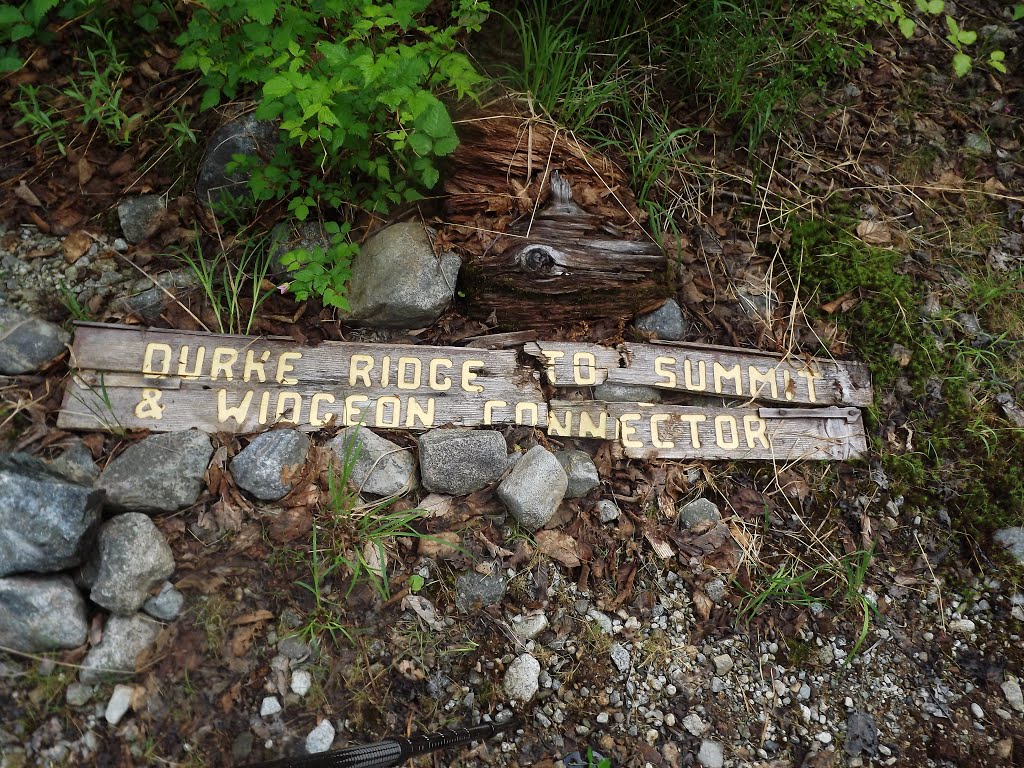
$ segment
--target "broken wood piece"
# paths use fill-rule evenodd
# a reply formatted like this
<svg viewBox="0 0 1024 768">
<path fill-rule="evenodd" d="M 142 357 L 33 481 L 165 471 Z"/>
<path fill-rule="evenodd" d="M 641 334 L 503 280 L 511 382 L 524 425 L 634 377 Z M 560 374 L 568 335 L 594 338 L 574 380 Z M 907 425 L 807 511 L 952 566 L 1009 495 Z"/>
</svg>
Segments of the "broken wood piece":
<svg viewBox="0 0 1024 768">
<path fill-rule="evenodd" d="M 517 423 L 545 427 L 547 408 L 534 373 L 518 365 L 515 352 L 446 347 L 325 342 L 315 347 L 299 347 L 290 340 L 159 330 L 97 324 L 79 324 L 72 349 L 72 380 L 67 387 L 57 426 L 66 429 L 148 430 L 169 431 L 196 428 L 209 432 L 253 432 L 277 423 L 291 423 L 306 431 L 333 425 L 361 424 L 372 428 L 421 430 L 448 424 L 464 426 Z"/>
<path fill-rule="evenodd" d="M 642 385 L 697 394 L 792 404 L 868 406 L 872 401 L 870 374 L 862 363 L 785 355 L 726 347 L 692 344 L 644 344 L 624 343 L 613 349 L 592 344 L 538 341 L 526 344 L 523 351 L 543 361 L 548 382 L 557 387 L 580 387 L 606 384 Z"/>
<path fill-rule="evenodd" d="M 587 401 L 551 401 L 548 421 L 548 434 L 554 436 L 617 440 L 628 457 L 642 459 L 756 460 L 781 461 L 824 460 L 847 460 L 859 457 L 868 449 L 860 411 L 855 408 L 789 409 L 767 408 L 715 408 Z"/>
</svg>

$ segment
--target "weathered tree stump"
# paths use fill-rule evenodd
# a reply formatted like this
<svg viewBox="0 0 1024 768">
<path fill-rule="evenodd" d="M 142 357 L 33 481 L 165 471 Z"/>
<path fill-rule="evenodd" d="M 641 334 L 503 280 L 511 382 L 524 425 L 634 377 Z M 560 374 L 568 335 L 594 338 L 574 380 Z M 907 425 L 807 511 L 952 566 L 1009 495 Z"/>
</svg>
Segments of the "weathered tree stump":
<svg viewBox="0 0 1024 768">
<path fill-rule="evenodd" d="M 501 328 L 544 330 L 584 323 L 624 322 L 637 313 L 658 305 L 668 294 L 666 256 L 642 227 L 643 214 L 639 211 L 619 167 L 555 127 L 527 119 L 501 117 L 471 122 L 472 128 L 459 133 L 463 143 L 453 157 L 446 178 L 447 239 L 464 250 L 465 263 L 460 284 L 469 301 L 469 312 L 478 319 L 495 318 Z"/>
</svg>

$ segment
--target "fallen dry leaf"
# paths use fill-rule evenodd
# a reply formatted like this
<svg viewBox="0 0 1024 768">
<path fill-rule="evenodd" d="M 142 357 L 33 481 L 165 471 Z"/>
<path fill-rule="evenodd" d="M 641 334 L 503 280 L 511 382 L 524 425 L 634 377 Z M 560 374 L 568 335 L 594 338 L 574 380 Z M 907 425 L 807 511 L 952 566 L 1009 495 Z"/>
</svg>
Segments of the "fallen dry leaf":
<svg viewBox="0 0 1024 768">
<path fill-rule="evenodd" d="M 887 225 L 881 222 L 863 220 L 857 225 L 856 232 L 859 239 L 870 245 L 885 245 L 892 243 L 892 235 L 890 230 Z"/>
<path fill-rule="evenodd" d="M 84 186 L 90 181 L 93 176 L 95 171 L 94 166 L 93 167 L 84 156 L 77 161 L 77 173 L 79 185 Z"/>
<path fill-rule="evenodd" d="M 237 657 L 242 657 L 247 654 L 252 645 L 255 634 L 261 629 L 261 623 L 257 623 L 244 626 L 235 631 L 230 642 L 230 649 L 232 654 Z"/>
<path fill-rule="evenodd" d="M 243 615 L 233 620 L 232 624 L 237 626 L 271 620 L 274 618 L 274 614 L 268 610 L 263 609 Z"/>
<path fill-rule="evenodd" d="M 567 567 L 574 568 L 581 565 L 581 557 L 579 543 L 572 537 L 560 531 L 554 530 L 543 530 L 536 533 L 535 538 L 539 551 Z"/>
<path fill-rule="evenodd" d="M 821 309 L 828 314 L 833 314 L 838 311 L 845 313 L 857 306 L 860 302 L 860 298 L 856 291 L 850 291 L 845 293 L 833 300 L 821 305 Z"/>
<path fill-rule="evenodd" d="M 86 232 L 82 230 L 78 230 L 68 235 L 63 241 L 62 246 L 64 252 L 65 260 L 68 264 L 73 264 L 87 252 L 93 243 L 92 237 Z"/>
<path fill-rule="evenodd" d="M 462 537 L 456 532 L 449 531 L 435 534 L 419 539 L 418 553 L 423 557 L 445 559 L 456 554 Z"/>
</svg>

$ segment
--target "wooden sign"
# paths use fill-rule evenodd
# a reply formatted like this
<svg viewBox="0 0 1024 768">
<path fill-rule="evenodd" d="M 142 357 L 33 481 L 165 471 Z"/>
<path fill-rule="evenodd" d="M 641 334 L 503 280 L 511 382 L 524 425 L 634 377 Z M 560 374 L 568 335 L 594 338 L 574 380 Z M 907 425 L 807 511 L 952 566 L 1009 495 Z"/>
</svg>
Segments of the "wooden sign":
<svg viewBox="0 0 1024 768">
<path fill-rule="evenodd" d="M 144 429 L 168 431 L 196 428 L 209 432 L 251 432 L 282 421 L 310 431 L 332 425 L 360 424 L 372 428 L 421 430 L 444 425 L 467 426 L 517 424 L 546 427 L 547 407 L 534 373 L 518 366 L 515 352 L 461 348 L 327 342 L 314 347 L 299 347 L 289 340 L 158 330 L 99 324 L 79 324 L 75 335 L 71 363 L 74 373 L 66 392 L 57 426 L 69 429 Z"/>
<path fill-rule="evenodd" d="M 254 432 L 283 422 L 307 431 L 358 424 L 378 429 L 422 430 L 442 426 L 528 425 L 546 430 L 553 437 L 617 440 L 629 457 L 674 459 L 845 460 L 867 450 L 860 411 L 835 404 L 870 402 L 870 388 L 855 365 L 819 360 L 787 360 L 765 353 L 690 345 L 625 345 L 618 350 L 583 344 L 540 342 L 526 344 L 526 351 L 538 359 L 536 369 L 519 364 L 514 350 L 327 342 L 314 347 L 299 347 L 290 340 L 148 329 L 102 324 L 78 324 L 72 349 L 72 374 L 58 419 L 60 429 L 173 431 L 194 428 L 209 432 Z M 813 408 L 707 407 L 545 400 L 539 384 L 542 368 L 553 386 L 584 387 L 608 381 L 647 385 L 727 396 L 832 406 Z"/>
<path fill-rule="evenodd" d="M 866 439 L 860 412 L 857 408 L 796 409 L 792 408 L 715 408 L 587 401 L 553 401 L 549 409 L 548 435 L 617 440 L 630 458 L 762 460 L 792 461 L 797 460 L 845 460 L 859 456 L 866 450 Z"/>
<path fill-rule="evenodd" d="M 792 404 L 868 406 L 872 401 L 869 373 L 863 364 L 814 358 L 787 357 L 764 352 L 695 344 L 641 344 L 625 343 L 616 348 L 574 343 L 538 341 L 524 345 L 525 351 L 542 361 L 548 382 L 557 387 L 587 387 L 605 383 L 641 385 L 713 396 Z"/>
</svg>

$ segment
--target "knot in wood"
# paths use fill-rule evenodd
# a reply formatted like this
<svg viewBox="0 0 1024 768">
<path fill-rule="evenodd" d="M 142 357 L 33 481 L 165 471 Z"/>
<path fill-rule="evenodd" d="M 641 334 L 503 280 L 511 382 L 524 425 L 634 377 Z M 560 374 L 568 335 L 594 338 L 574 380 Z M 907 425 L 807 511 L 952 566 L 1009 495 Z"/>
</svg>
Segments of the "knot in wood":
<svg viewBox="0 0 1024 768">
<path fill-rule="evenodd" d="M 564 259 L 564 254 L 549 245 L 532 244 L 525 247 L 516 257 L 517 264 L 525 271 L 547 275 L 561 275 L 567 273 L 561 263 Z"/>
</svg>

